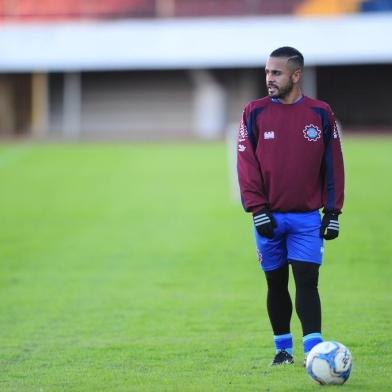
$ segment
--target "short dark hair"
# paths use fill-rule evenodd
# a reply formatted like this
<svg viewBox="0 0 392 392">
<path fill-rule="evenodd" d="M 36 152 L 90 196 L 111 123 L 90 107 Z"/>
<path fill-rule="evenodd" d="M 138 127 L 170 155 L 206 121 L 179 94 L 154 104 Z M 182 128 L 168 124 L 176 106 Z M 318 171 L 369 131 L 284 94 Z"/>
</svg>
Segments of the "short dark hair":
<svg viewBox="0 0 392 392">
<path fill-rule="evenodd" d="M 304 65 L 304 58 L 302 54 L 296 49 L 292 47 L 286 46 L 285 46 L 274 50 L 270 55 L 270 57 L 287 57 L 289 62 L 293 67 L 303 69 Z"/>
</svg>

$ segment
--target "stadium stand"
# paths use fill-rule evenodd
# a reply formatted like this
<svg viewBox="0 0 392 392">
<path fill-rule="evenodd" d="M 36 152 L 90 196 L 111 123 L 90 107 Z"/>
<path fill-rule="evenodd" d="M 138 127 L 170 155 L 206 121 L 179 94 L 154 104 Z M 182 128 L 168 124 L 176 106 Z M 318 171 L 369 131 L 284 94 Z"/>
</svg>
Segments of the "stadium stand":
<svg viewBox="0 0 392 392">
<path fill-rule="evenodd" d="M 359 12 L 361 0 L 327 0 L 329 1 L 321 0 L 305 0 L 297 7 L 296 12 L 299 15 L 334 15 L 350 13 Z"/>
<path fill-rule="evenodd" d="M 361 5 L 360 10 L 363 12 L 379 12 L 392 11 L 392 0 L 370 0 L 366 1 L 363 1 Z"/>
<path fill-rule="evenodd" d="M 61 1 L 51 0 L 10 0 L 12 1 L 2 0 L 0 3 L 0 16 L 2 20 L 12 21 L 19 20 L 24 20 L 28 21 L 35 20 L 44 21 L 78 19 L 101 19 L 154 16 L 155 10 L 155 0 L 102 0 L 98 1 L 94 0 L 65 0 Z"/>
<path fill-rule="evenodd" d="M 160 17 L 245 16 L 258 15 L 333 15 L 359 12 L 382 11 L 392 10 L 392 0 L 301 0 L 169 0 L 65 0 L 61 1 L 47 0 L 0 0 L 0 20 L 7 21 L 23 20 L 28 21 L 44 21 L 82 19 L 102 19 L 125 18 Z"/>
<path fill-rule="evenodd" d="M 203 0 L 199 1 L 191 0 L 186 0 L 184 1 L 177 1 L 174 8 L 175 16 L 226 16 L 257 15 L 282 15 L 295 13 L 294 12 L 296 8 L 303 0 L 269 0 L 259 1 L 255 0 L 251 1 L 231 0 Z"/>
</svg>

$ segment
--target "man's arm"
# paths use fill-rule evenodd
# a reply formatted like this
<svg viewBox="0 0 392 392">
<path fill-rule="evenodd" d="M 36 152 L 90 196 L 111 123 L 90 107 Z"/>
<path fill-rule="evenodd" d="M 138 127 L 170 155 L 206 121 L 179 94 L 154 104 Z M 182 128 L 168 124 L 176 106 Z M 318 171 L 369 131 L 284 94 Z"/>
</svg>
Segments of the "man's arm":
<svg viewBox="0 0 392 392">
<path fill-rule="evenodd" d="M 325 175 L 325 183 L 324 187 L 325 191 L 324 198 L 324 212 L 341 213 L 344 200 L 344 167 L 342 150 L 340 137 L 333 111 L 328 107 L 328 122 L 326 132 L 326 142 L 324 159 Z"/>
<path fill-rule="evenodd" d="M 320 229 L 320 236 L 328 241 L 338 237 L 340 228 L 338 218 L 343 206 L 344 198 L 344 170 L 343 157 L 339 132 L 335 118 L 331 109 L 329 107 L 327 113 L 328 120 L 326 124 L 325 135 L 326 146 L 324 158 L 325 177 L 324 194 L 324 214 Z"/>
<path fill-rule="evenodd" d="M 237 149 L 237 166 L 239 183 L 242 203 L 245 211 L 255 213 L 264 210 L 268 208 L 268 202 L 263 191 L 263 181 L 261 171 L 255 153 L 258 135 L 255 128 L 255 113 L 249 110 L 249 107 L 246 107 L 243 113 L 238 134 Z"/>
</svg>

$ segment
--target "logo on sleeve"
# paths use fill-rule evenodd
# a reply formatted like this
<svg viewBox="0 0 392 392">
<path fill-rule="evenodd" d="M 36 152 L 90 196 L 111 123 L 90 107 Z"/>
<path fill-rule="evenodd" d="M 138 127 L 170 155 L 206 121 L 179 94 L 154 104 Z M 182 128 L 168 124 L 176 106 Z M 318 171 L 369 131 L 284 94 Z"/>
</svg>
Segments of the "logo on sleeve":
<svg viewBox="0 0 392 392">
<path fill-rule="evenodd" d="M 309 141 L 317 141 L 321 136 L 321 130 L 316 126 L 312 124 L 305 126 L 305 128 L 303 131 L 304 137 Z"/>
<path fill-rule="evenodd" d="M 244 140 L 248 138 L 248 132 L 247 127 L 244 121 L 242 119 L 240 123 L 239 134 L 239 142 L 241 142 L 246 141 Z"/>
<path fill-rule="evenodd" d="M 333 138 L 336 139 L 339 137 L 339 133 L 338 129 L 337 124 L 338 123 L 334 122 L 333 131 Z"/>
</svg>

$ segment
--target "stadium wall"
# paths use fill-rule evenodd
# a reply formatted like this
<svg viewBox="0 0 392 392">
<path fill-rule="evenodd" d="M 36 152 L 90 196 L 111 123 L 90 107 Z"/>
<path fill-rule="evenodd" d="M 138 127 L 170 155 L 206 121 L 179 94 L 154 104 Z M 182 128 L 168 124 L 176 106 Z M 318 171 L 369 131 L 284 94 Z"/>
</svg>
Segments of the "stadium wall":
<svg viewBox="0 0 392 392">
<path fill-rule="evenodd" d="M 392 13 L 374 16 L 349 16 L 334 18 L 264 17 L 228 18 L 180 18 L 176 20 L 131 20 L 96 22 L 9 24 L 0 27 L 0 135 L 32 135 L 36 137 L 128 137 L 136 139 L 175 138 L 192 138 L 215 139 L 222 137 L 225 129 L 238 121 L 244 104 L 250 100 L 265 95 L 264 76 L 264 64 L 269 52 L 279 46 L 290 44 L 303 51 L 306 61 L 304 88 L 306 94 L 329 101 L 345 128 L 392 128 L 392 106 L 387 94 L 392 86 L 392 41 L 378 39 L 392 34 Z"/>
<path fill-rule="evenodd" d="M 71 121 L 65 117 L 73 116 L 67 108 L 65 86 L 68 74 L 52 73 L 47 76 L 48 95 L 42 94 L 43 99 L 48 99 L 48 118 L 35 120 L 40 124 L 46 124 L 45 133 L 40 128 L 35 134 L 33 108 L 41 105 L 33 104 L 32 83 L 34 74 L 0 74 L 0 136 L 34 135 L 40 137 L 103 138 L 107 139 L 119 137 L 142 140 L 162 139 L 166 138 L 177 139 L 220 139 L 230 125 L 238 123 L 243 107 L 248 101 L 265 95 L 264 70 L 260 68 L 217 69 L 208 71 L 223 92 L 223 104 L 216 106 L 217 114 L 207 99 L 205 110 L 198 108 L 193 70 L 78 72 L 80 83 L 80 104 L 75 106 L 75 99 L 71 97 L 71 107 L 77 114 Z M 313 93 L 305 90 L 307 94 L 329 102 L 346 130 L 392 130 L 392 110 L 389 91 L 392 86 L 392 64 L 378 65 L 325 66 L 314 69 L 316 79 Z M 217 121 L 211 120 L 216 115 Z"/>
<path fill-rule="evenodd" d="M 346 128 L 359 131 L 362 130 L 392 131 L 392 102 L 390 96 L 390 92 L 392 88 L 392 64 L 374 64 L 370 65 L 360 65 L 317 67 L 317 86 L 319 98 L 325 100 L 331 104 L 336 114 Z"/>
<path fill-rule="evenodd" d="M 206 71 L 223 92 L 223 103 L 215 109 L 224 113 L 210 113 L 211 99 L 206 104 L 205 112 L 203 102 L 199 105 L 194 70 L 138 71 L 85 72 L 80 74 L 81 101 L 79 131 L 78 137 L 129 137 L 135 139 L 180 138 L 184 139 L 195 138 L 214 139 L 222 137 L 227 125 L 238 121 L 244 103 L 259 96 L 263 88 L 263 71 L 259 69 L 221 69 Z M 72 135 L 75 130 L 65 130 L 64 90 L 65 78 L 63 73 L 54 73 L 49 76 L 50 106 L 48 136 Z M 217 116 L 217 121 L 210 121 L 213 116 Z"/>
</svg>

